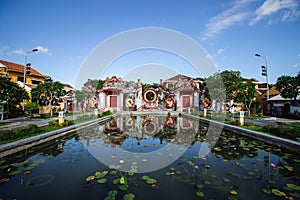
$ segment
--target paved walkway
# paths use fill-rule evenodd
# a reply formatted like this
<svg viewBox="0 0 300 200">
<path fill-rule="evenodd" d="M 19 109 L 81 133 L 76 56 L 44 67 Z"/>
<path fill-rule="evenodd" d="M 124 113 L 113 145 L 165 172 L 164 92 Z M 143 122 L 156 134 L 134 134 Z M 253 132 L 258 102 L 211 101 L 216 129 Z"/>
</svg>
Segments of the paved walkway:
<svg viewBox="0 0 300 200">
<path fill-rule="evenodd" d="M 290 119 L 274 117 L 268 117 L 257 119 L 247 118 L 245 115 L 245 122 L 253 122 L 255 125 L 260 126 L 265 126 L 269 124 L 279 125 L 288 123 L 293 122 L 300 122 L 300 120 Z M 227 116 L 226 119 L 230 120 L 231 118 Z M 238 120 L 237 116 L 236 118 L 235 116 L 235 120 Z"/>
<path fill-rule="evenodd" d="M 51 121 L 57 120 L 58 119 L 57 117 L 51 118 L 39 118 L 21 117 L 16 117 L 18 118 L 14 118 L 3 120 L 1 120 L 0 123 L 9 123 L 9 124 L 2 126 L 0 126 L 0 130 L 9 130 L 14 128 L 21 127 L 25 126 L 29 124 L 35 124 L 39 127 L 46 126 Z M 80 115 L 78 115 L 74 116 L 69 116 L 64 118 L 67 120 L 73 120 L 77 118 L 75 117 Z"/>
</svg>

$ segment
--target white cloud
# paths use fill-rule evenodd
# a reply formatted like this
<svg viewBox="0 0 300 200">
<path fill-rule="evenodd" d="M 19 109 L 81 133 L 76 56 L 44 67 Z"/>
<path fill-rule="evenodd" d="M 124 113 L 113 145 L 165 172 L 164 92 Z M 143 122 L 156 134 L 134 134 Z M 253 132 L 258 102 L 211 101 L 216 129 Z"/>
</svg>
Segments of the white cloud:
<svg viewBox="0 0 300 200">
<path fill-rule="evenodd" d="M 236 1 L 235 1 L 233 6 L 230 8 L 211 18 L 207 24 L 205 26 L 205 30 L 203 34 L 202 39 L 203 40 L 214 37 L 216 35 L 220 33 L 224 30 L 230 27 L 235 24 L 243 21 L 249 14 L 248 12 L 244 11 L 243 10 L 253 0 L 244 0 L 240 1 L 238 0 Z"/>
<path fill-rule="evenodd" d="M 26 52 L 21 48 L 18 49 L 14 50 L 13 50 L 8 53 L 8 55 L 22 55 Z"/>
<path fill-rule="evenodd" d="M 259 21 L 265 17 L 270 16 L 278 12 L 278 11 L 282 11 L 281 15 L 281 20 L 284 21 L 289 20 L 293 20 L 297 19 L 300 15 L 300 11 L 296 9 L 298 9 L 299 4 L 298 0 L 266 0 L 260 7 L 256 9 L 254 19 L 252 19 L 249 25 L 254 25 Z M 269 23 L 270 25 L 270 20 Z"/>
<path fill-rule="evenodd" d="M 297 63 L 292 66 L 295 68 L 300 68 L 300 63 Z"/>
<path fill-rule="evenodd" d="M 220 48 L 217 50 L 217 55 L 218 55 L 224 52 L 224 49 Z"/>
<path fill-rule="evenodd" d="M 48 48 L 44 47 L 40 45 L 35 48 L 39 50 L 37 51 L 43 53 L 50 55 L 51 53 Z"/>
</svg>

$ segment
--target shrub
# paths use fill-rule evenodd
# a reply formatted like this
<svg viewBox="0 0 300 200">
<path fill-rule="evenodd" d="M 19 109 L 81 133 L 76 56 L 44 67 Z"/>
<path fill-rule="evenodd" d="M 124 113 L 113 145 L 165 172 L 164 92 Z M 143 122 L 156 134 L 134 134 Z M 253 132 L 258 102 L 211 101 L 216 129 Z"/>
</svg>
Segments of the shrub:
<svg viewBox="0 0 300 200">
<path fill-rule="evenodd" d="M 263 131 L 267 132 L 273 135 L 284 138 L 291 139 L 297 141 L 300 136 L 300 130 L 299 128 L 295 128 L 287 126 L 278 126 L 271 124 L 270 124 L 263 127 Z"/>
</svg>

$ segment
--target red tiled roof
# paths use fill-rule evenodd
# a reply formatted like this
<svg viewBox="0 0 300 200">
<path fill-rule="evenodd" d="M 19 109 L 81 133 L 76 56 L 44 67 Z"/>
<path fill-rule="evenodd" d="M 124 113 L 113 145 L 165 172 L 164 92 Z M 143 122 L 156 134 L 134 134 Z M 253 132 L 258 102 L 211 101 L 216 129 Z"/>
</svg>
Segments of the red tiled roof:
<svg viewBox="0 0 300 200">
<path fill-rule="evenodd" d="M 68 87 L 69 88 L 74 89 L 71 85 L 67 84 L 64 84 L 64 87 Z"/>
<path fill-rule="evenodd" d="M 165 81 L 165 82 L 172 81 L 179 81 L 179 79 L 183 80 L 188 79 L 192 79 L 190 77 L 183 75 L 179 74 L 166 80 Z"/>
<path fill-rule="evenodd" d="M 0 60 L 0 63 L 4 65 L 8 68 L 8 72 L 11 71 L 19 72 L 24 73 L 24 65 L 17 64 L 15 63 L 2 60 Z M 34 75 L 45 77 L 46 76 L 42 74 L 36 70 L 32 67 L 31 68 L 31 74 Z"/>
<path fill-rule="evenodd" d="M 31 84 L 24 84 L 27 86 L 32 89 L 37 87 L 37 85 Z"/>
</svg>

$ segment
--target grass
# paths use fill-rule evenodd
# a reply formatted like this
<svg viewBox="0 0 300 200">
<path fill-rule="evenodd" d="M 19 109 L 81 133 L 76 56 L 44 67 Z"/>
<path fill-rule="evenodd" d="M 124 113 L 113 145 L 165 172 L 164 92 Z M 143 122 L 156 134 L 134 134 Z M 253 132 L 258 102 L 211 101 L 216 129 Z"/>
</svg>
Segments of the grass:
<svg viewBox="0 0 300 200">
<path fill-rule="evenodd" d="M 10 124 L 12 122 L 2 122 L 1 121 L 0 126 L 5 126 Z"/>
<path fill-rule="evenodd" d="M 288 124 L 300 126 L 300 122 L 292 122 Z"/>
</svg>

